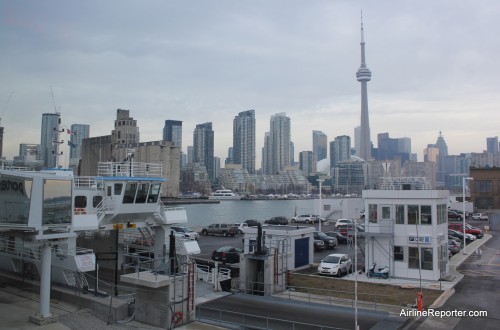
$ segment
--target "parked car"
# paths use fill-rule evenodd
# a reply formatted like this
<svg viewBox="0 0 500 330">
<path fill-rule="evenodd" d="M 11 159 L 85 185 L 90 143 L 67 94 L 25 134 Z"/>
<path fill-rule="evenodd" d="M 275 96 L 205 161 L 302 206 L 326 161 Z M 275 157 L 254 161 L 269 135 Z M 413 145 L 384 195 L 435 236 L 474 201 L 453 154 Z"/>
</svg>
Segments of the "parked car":
<svg viewBox="0 0 500 330">
<path fill-rule="evenodd" d="M 308 223 L 314 224 L 316 221 L 316 217 L 310 214 L 304 214 L 302 215 L 296 216 L 291 218 L 291 223 L 303 223 L 310 224 Z"/>
<path fill-rule="evenodd" d="M 469 234 L 471 234 L 477 237 L 478 238 L 482 238 L 484 235 L 482 230 L 478 228 L 474 227 L 469 224 L 465 223 L 465 232 Z M 463 232 L 463 223 L 457 222 L 459 223 L 450 223 L 448 226 L 449 229 L 457 230 L 458 231 Z"/>
<path fill-rule="evenodd" d="M 223 224 L 214 224 L 210 225 L 207 227 L 203 227 L 202 231 L 201 231 L 204 236 L 211 235 L 233 236 L 237 233 L 237 230 L 229 224 Z"/>
<path fill-rule="evenodd" d="M 462 243 L 463 241 L 464 234 L 462 232 L 450 229 L 448 229 L 448 235 L 450 235 L 458 238 Z M 474 235 L 470 234 L 465 234 L 466 243 L 468 243 L 473 242 L 476 238 Z"/>
<path fill-rule="evenodd" d="M 448 249 L 454 254 L 458 253 L 462 248 L 461 244 L 456 242 L 453 240 L 448 240 Z"/>
<path fill-rule="evenodd" d="M 355 226 L 353 224 L 340 224 L 336 229 L 336 231 L 340 232 L 342 235 L 353 238 L 356 230 Z M 356 228 L 357 226 L 358 237 L 361 235 L 359 234 L 364 232 L 364 226 L 360 225 L 357 225 Z"/>
<path fill-rule="evenodd" d="M 224 246 L 217 249 L 212 252 L 212 260 L 225 262 L 226 263 L 239 263 L 240 259 L 240 255 L 243 251 L 239 248 L 237 248 L 230 246 Z"/>
<path fill-rule="evenodd" d="M 488 214 L 487 216 L 485 213 L 475 213 L 472 215 L 472 219 L 474 220 L 478 220 L 487 221 L 489 220 Z"/>
<path fill-rule="evenodd" d="M 316 222 L 322 221 L 320 222 L 323 223 L 326 221 L 326 220 L 318 215 L 311 215 L 315 218 Z"/>
<path fill-rule="evenodd" d="M 199 238 L 199 234 L 192 229 L 191 227 L 175 226 L 171 226 L 170 229 L 174 231 L 174 235 L 178 237 L 182 237 L 186 239 L 192 240 L 196 240 Z"/>
<path fill-rule="evenodd" d="M 317 240 L 322 240 L 325 244 L 325 248 L 332 249 L 334 249 L 338 244 L 337 238 L 328 236 L 324 233 L 319 231 L 315 231 L 314 234 L 314 239 Z"/>
<path fill-rule="evenodd" d="M 244 223 L 240 223 L 237 229 L 237 233 L 239 234 L 243 234 L 244 230 L 244 228 L 248 228 L 249 227 L 247 223 L 243 222 Z"/>
<path fill-rule="evenodd" d="M 323 240 L 317 240 L 315 239 L 313 243 L 314 247 L 314 251 L 318 251 L 326 249 L 325 248 L 325 242 L 324 244 Z"/>
<path fill-rule="evenodd" d="M 339 227 L 339 226 L 344 224 L 348 225 L 352 224 L 353 226 L 355 223 L 356 222 L 352 219 L 338 219 L 335 224 L 335 228 Z"/>
<path fill-rule="evenodd" d="M 448 219 L 451 220 L 458 220 L 462 219 L 462 215 L 452 210 L 448 210 Z"/>
<path fill-rule="evenodd" d="M 336 238 L 338 243 L 341 244 L 348 244 L 349 240 L 353 241 L 352 240 L 352 238 L 350 238 L 347 236 L 337 231 L 328 231 L 330 232 L 325 232 L 326 235 L 331 237 L 335 237 Z"/>
<path fill-rule="evenodd" d="M 330 254 L 322 260 L 318 268 L 318 273 L 320 274 L 338 276 L 342 274 L 347 274 L 352 272 L 353 268 L 352 261 L 347 254 Z"/>
<path fill-rule="evenodd" d="M 288 223 L 289 222 L 287 217 L 281 216 L 276 216 L 278 217 L 273 217 L 265 221 L 266 224 L 281 225 L 287 225 Z"/>
<path fill-rule="evenodd" d="M 257 227 L 261 222 L 259 220 L 253 219 L 247 219 L 249 220 L 245 220 L 244 223 L 245 223 L 250 227 Z"/>
</svg>

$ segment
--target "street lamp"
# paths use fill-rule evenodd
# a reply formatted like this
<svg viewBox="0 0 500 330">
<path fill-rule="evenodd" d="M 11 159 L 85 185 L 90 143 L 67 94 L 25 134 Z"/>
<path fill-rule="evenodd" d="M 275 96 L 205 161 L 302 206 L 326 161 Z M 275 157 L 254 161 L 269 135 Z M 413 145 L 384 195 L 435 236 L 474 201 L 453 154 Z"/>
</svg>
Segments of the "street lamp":
<svg viewBox="0 0 500 330">
<path fill-rule="evenodd" d="M 463 254 L 466 254 L 465 247 L 466 249 L 466 226 L 465 221 L 466 217 L 465 212 L 465 185 L 467 180 L 473 180 L 473 178 L 471 177 L 463 177 L 463 195 L 462 206 L 463 226 L 463 251 L 462 249 Z"/>
<path fill-rule="evenodd" d="M 321 231 L 321 226 L 322 202 L 322 182 L 325 180 L 323 179 L 318 179 L 315 181 L 319 182 L 319 205 L 318 220 L 319 224 L 318 231 Z"/>
</svg>

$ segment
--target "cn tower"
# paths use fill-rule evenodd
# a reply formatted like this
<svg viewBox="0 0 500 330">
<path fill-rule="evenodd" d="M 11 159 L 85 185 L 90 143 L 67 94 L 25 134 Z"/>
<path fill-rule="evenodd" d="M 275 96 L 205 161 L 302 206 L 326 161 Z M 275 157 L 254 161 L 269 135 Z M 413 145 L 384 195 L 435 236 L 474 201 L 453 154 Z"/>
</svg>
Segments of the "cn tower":
<svg viewBox="0 0 500 330">
<path fill-rule="evenodd" d="M 369 124 L 368 103 L 367 86 L 367 82 L 371 80 L 371 72 L 366 65 L 365 58 L 365 50 L 364 33 L 362 17 L 361 18 L 361 64 L 356 74 L 357 79 L 361 84 L 361 114 L 360 137 L 360 149 L 358 152 L 358 156 L 366 161 L 371 160 L 371 149 L 370 128 Z"/>
</svg>

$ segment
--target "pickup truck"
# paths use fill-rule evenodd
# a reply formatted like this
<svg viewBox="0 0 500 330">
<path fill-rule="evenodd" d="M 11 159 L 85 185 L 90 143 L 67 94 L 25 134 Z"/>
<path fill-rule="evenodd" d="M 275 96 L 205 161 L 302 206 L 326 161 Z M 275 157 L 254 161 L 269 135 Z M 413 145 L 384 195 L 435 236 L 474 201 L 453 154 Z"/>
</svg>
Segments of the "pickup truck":
<svg viewBox="0 0 500 330">
<path fill-rule="evenodd" d="M 201 232 L 203 236 L 212 235 L 221 235 L 225 237 L 229 236 L 233 236 L 237 233 L 237 229 L 233 227 L 229 224 L 212 224 L 207 227 L 203 227 Z"/>
</svg>

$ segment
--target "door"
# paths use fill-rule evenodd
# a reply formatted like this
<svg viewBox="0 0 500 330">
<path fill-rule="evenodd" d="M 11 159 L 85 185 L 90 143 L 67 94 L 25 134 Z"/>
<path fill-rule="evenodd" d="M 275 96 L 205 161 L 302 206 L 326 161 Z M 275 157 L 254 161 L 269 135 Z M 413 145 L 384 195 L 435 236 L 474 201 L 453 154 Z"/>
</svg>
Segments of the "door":
<svg viewBox="0 0 500 330">
<path fill-rule="evenodd" d="M 306 237 L 307 238 L 302 238 L 295 240 L 295 262 L 294 264 L 295 268 L 301 267 L 309 264 L 309 256 L 310 242 L 310 238 Z"/>
</svg>

